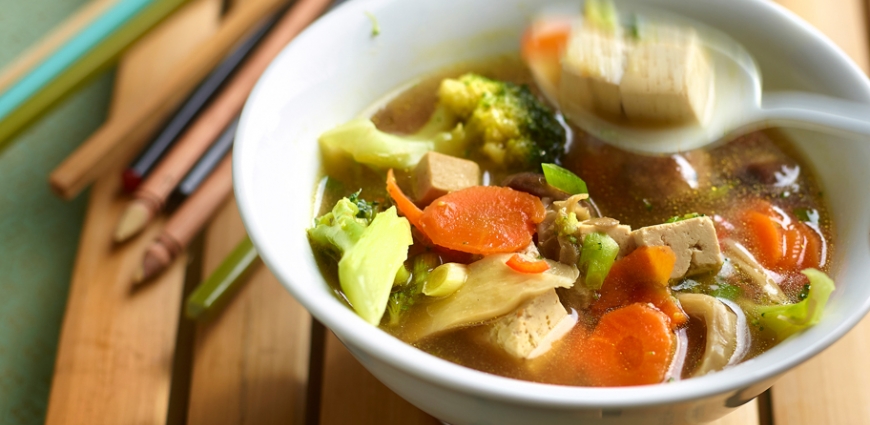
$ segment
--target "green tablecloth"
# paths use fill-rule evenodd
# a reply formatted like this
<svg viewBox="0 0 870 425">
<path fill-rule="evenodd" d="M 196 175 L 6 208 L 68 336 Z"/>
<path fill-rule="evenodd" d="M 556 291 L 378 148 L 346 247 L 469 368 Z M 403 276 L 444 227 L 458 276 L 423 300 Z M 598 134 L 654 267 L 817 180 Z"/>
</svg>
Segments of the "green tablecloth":
<svg viewBox="0 0 870 425">
<path fill-rule="evenodd" d="M 73 202 L 63 202 L 51 194 L 47 184 L 47 175 L 59 162 L 102 123 L 105 118 L 113 77 L 106 74 L 71 96 L 19 137 L 11 147 L 0 154 L 0 424 L 41 424 L 44 420 L 61 322 L 87 197 L 83 195 Z M 0 0 L 0 69 L 10 63 L 13 58 L 89 0 Z"/>
</svg>

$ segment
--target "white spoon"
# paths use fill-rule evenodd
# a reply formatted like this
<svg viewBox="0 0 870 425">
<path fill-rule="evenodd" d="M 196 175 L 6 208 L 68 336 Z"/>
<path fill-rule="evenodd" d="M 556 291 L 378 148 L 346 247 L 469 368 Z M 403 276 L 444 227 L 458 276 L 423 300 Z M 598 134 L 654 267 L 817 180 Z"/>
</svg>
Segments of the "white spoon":
<svg viewBox="0 0 870 425">
<path fill-rule="evenodd" d="M 578 108 L 562 111 L 566 118 L 585 131 L 606 142 L 624 149 L 638 152 L 660 154 L 680 152 L 703 147 L 717 142 L 730 140 L 739 135 L 765 128 L 782 126 L 848 133 L 870 137 L 870 106 L 830 97 L 803 92 L 763 92 L 759 69 L 751 55 L 737 42 L 721 32 L 685 18 L 647 10 L 637 12 L 642 16 L 677 24 L 691 26 L 696 29 L 708 52 L 714 72 L 714 92 L 703 125 L 694 124 L 663 127 L 633 127 L 603 119 L 591 112 Z"/>
</svg>

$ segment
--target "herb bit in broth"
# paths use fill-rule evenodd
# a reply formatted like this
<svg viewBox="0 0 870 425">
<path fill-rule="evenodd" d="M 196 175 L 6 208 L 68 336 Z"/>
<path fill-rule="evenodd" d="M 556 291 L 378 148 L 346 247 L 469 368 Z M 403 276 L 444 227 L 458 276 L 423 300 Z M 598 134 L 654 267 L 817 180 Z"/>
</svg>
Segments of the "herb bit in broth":
<svg viewBox="0 0 870 425">
<path fill-rule="evenodd" d="M 606 145 L 565 122 L 542 97 L 525 64 L 513 57 L 458 66 L 424 79 L 391 101 L 370 119 L 355 119 L 321 135 L 325 174 L 317 217 L 307 233 L 324 274 L 337 293 L 361 318 L 419 349 L 464 366 L 512 378 L 563 385 L 622 386 L 663 383 L 718 371 L 757 355 L 790 336 L 818 322 L 834 285 L 821 270 L 829 269 L 831 220 L 816 180 L 785 138 L 776 131 L 756 132 L 715 148 L 661 157 L 640 156 Z"/>
</svg>

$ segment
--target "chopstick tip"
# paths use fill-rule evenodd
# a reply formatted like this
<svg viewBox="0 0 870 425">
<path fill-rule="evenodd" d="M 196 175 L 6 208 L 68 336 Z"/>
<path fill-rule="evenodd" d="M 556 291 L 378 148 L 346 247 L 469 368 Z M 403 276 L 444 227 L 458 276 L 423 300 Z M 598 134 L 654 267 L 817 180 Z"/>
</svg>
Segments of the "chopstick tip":
<svg viewBox="0 0 870 425">
<path fill-rule="evenodd" d="M 120 243 L 125 241 L 142 231 L 150 221 L 153 215 L 152 210 L 147 203 L 140 200 L 136 200 L 129 204 L 119 220 L 114 233 L 114 238 L 115 242 Z"/>
</svg>

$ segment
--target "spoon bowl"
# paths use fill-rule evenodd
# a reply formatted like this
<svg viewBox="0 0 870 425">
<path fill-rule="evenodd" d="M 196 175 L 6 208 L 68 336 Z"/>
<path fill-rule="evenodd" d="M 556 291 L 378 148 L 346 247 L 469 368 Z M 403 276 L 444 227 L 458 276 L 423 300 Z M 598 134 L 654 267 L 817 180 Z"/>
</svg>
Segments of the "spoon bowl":
<svg viewBox="0 0 870 425">
<path fill-rule="evenodd" d="M 771 127 L 792 127 L 863 136 L 870 136 L 870 109 L 865 105 L 833 97 L 803 92 L 763 92 L 760 69 L 753 57 L 741 44 L 725 34 L 701 23 L 679 16 L 634 5 L 624 7 L 620 4 L 620 12 L 643 16 L 645 21 L 692 28 L 696 31 L 708 55 L 713 75 L 705 116 L 697 123 L 669 125 L 638 125 L 625 120 L 611 120 L 582 107 L 563 107 L 562 112 L 568 120 L 597 138 L 610 144 L 629 151 L 650 154 L 669 154 L 691 150 L 726 141 L 750 132 Z M 570 14 L 562 5 L 542 10 L 538 19 L 549 19 L 559 15 L 562 19 Z M 551 102 L 559 103 L 556 85 L 544 81 L 545 95 Z M 532 72 L 538 82 L 545 78 L 532 65 Z"/>
</svg>

